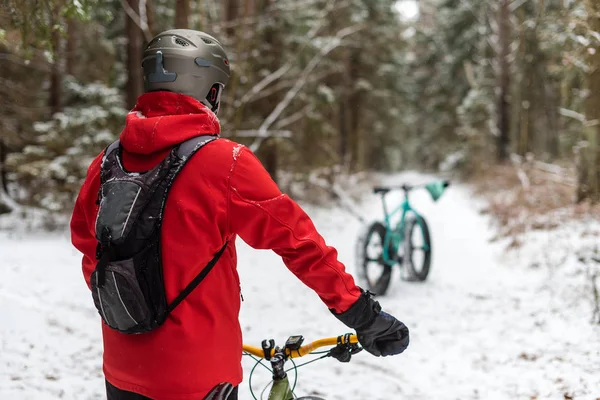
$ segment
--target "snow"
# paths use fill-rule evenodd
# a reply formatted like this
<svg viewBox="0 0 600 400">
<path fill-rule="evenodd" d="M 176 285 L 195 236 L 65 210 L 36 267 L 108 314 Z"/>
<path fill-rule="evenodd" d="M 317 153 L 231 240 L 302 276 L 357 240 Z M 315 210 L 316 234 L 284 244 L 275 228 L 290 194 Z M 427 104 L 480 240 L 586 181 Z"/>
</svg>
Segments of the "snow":
<svg viewBox="0 0 600 400">
<path fill-rule="evenodd" d="M 572 223 L 553 231 L 537 231 L 522 237 L 523 247 L 507 252 L 508 240 L 489 242 L 496 233 L 487 217 L 478 213 L 484 202 L 475 198 L 467 186 L 453 185 L 436 204 L 425 191 L 415 192 L 410 201 L 428 219 L 434 244 L 431 275 L 425 283 L 404 282 L 395 277 L 388 295 L 379 299 L 384 309 L 405 322 L 411 331 L 411 345 L 400 357 L 376 358 L 364 352 L 345 365 L 328 358 L 299 369 L 298 395 L 316 394 L 331 400 L 398 399 L 560 399 L 594 400 L 600 396 L 600 326 L 591 323 L 593 311 L 586 274 L 598 265 L 586 266 L 585 261 L 596 257 L 600 224 L 596 222 Z M 38 234 L 6 229 L 0 232 L 0 399 L 102 399 L 100 322 L 80 270 L 80 255 L 70 246 L 67 233 Z M 273 252 L 252 250 L 240 240 L 238 261 L 244 299 L 240 318 L 246 343 L 259 346 L 263 339 L 273 338 L 281 345 L 289 335 L 303 334 L 308 341 L 349 331 L 323 305 L 317 296 L 293 276 Z M 339 257 L 356 277 L 353 248 L 361 224 L 341 208 L 305 207 L 328 242 L 339 250 Z M 380 199 L 370 194 L 359 207 L 369 220 L 380 216 Z M 257 394 L 270 381 L 269 372 L 259 367 L 253 380 Z M 240 389 L 241 399 L 250 399 L 247 383 L 253 360 L 244 357 L 245 380 Z M 389 183 L 417 183 L 429 178 L 422 175 L 405 175 L 387 179 Z M 392 193 L 388 205 L 398 203 L 401 193 Z"/>
<path fill-rule="evenodd" d="M 234 162 L 239 156 L 244 146 L 242 145 L 236 145 L 233 149 L 232 154 Z"/>
<path fill-rule="evenodd" d="M 419 9 L 418 2 L 413 0 L 398 0 L 394 6 L 394 8 L 400 15 L 404 20 L 410 21 L 414 20 L 418 17 L 419 13 Z"/>
</svg>

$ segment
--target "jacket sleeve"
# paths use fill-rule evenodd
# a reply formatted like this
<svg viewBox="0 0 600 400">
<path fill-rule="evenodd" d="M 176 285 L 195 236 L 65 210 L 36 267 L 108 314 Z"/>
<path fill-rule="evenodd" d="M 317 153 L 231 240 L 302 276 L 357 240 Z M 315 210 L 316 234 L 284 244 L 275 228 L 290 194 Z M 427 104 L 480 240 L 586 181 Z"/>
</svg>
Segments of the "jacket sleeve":
<svg viewBox="0 0 600 400">
<path fill-rule="evenodd" d="M 94 206 L 100 184 L 99 171 L 99 167 L 101 156 L 98 156 L 89 167 L 87 176 L 82 186 L 76 201 L 70 223 L 71 236 L 71 240 L 74 246 L 83 254 L 82 263 L 83 274 L 88 287 L 90 287 L 90 278 L 91 274 L 95 268 L 96 262 L 95 258 L 97 241 L 95 237 L 94 226 L 94 210 L 90 208 Z"/>
<path fill-rule="evenodd" d="M 252 247 L 258 249 L 271 249 L 281 257 L 288 269 L 310 288 L 314 290 L 328 307 L 337 313 L 344 312 L 354 304 L 361 294 L 351 275 L 345 272 L 345 267 L 337 258 L 337 251 L 327 245 L 307 214 L 290 198 L 280 191 L 260 162 L 247 148 L 241 147 L 239 153 L 234 161 L 229 178 L 229 224 L 231 232 L 237 234 Z"/>
</svg>

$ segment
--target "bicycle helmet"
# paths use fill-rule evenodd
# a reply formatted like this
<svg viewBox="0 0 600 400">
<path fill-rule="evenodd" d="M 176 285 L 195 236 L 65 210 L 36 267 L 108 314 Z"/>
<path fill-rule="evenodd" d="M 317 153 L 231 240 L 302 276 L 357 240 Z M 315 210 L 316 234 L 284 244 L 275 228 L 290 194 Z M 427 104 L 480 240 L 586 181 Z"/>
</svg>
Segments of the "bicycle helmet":
<svg viewBox="0 0 600 400">
<path fill-rule="evenodd" d="M 203 32 L 186 29 L 175 29 L 162 32 L 153 38 L 144 51 L 142 65 L 144 76 L 144 86 L 145 92 L 157 91 L 161 90 L 184 94 L 193 97 L 208 107 L 216 114 L 219 109 L 221 94 L 230 77 L 230 65 L 226 54 L 221 44 L 213 37 Z"/>
</svg>

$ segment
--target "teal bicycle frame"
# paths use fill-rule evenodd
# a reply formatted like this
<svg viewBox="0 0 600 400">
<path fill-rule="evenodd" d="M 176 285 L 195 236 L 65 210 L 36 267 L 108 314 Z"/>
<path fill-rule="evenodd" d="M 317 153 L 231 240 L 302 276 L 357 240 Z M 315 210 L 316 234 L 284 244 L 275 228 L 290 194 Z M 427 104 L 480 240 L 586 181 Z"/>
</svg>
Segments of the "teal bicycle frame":
<svg viewBox="0 0 600 400">
<path fill-rule="evenodd" d="M 403 184 L 402 188 L 404 192 L 404 200 L 399 206 L 389 213 L 385 199 L 386 192 L 381 194 L 384 214 L 384 224 L 386 229 L 386 233 L 383 245 L 384 249 L 383 254 L 383 261 L 387 264 L 393 264 L 399 261 L 397 258 L 391 258 L 390 254 L 396 255 L 405 238 L 405 231 L 407 215 L 411 213 L 416 216 L 416 220 L 420 227 L 423 228 L 422 223 L 423 220 L 420 214 L 410 205 L 409 196 L 409 192 L 418 187 L 411 187 Z M 392 218 L 401 212 L 400 221 L 392 228 Z M 429 245 L 425 242 L 422 250 L 429 251 Z"/>
</svg>

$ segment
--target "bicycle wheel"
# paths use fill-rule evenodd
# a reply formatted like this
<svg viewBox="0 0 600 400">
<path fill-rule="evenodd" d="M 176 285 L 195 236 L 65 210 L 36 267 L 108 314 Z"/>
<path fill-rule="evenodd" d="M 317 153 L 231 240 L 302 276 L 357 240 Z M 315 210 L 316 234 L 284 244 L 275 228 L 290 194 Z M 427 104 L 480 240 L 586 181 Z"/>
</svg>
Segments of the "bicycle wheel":
<svg viewBox="0 0 600 400">
<path fill-rule="evenodd" d="M 297 400 L 326 400 L 322 398 L 321 397 L 309 396 L 304 396 L 306 397 L 301 397 L 294 399 Z"/>
<path fill-rule="evenodd" d="M 406 253 L 408 260 L 408 280 L 424 281 L 426 280 L 430 270 L 432 246 L 428 226 L 424 218 L 420 216 L 408 220 L 406 228 L 406 236 L 407 240 Z"/>
<path fill-rule="evenodd" d="M 387 264 L 384 260 L 383 254 L 384 250 L 384 242 L 386 234 L 386 229 L 384 225 L 378 221 L 369 226 L 364 236 L 359 242 L 359 255 L 358 260 L 360 264 L 359 268 L 361 280 L 368 290 L 379 295 L 384 295 L 387 291 L 390 283 L 392 272 L 392 265 Z"/>
</svg>

